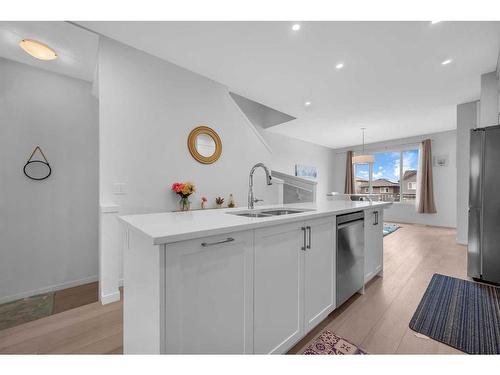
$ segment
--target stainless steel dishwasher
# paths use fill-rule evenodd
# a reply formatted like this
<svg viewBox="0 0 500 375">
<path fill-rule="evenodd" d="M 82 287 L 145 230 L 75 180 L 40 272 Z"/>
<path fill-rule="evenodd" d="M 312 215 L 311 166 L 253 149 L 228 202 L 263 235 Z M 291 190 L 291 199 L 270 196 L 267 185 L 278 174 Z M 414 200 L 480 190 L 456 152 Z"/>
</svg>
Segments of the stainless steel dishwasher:
<svg viewBox="0 0 500 375">
<path fill-rule="evenodd" d="M 342 304 L 358 291 L 363 288 L 364 282 L 364 212 L 361 211 L 337 216 L 337 242 L 336 265 L 336 306 L 338 307 Z"/>
</svg>

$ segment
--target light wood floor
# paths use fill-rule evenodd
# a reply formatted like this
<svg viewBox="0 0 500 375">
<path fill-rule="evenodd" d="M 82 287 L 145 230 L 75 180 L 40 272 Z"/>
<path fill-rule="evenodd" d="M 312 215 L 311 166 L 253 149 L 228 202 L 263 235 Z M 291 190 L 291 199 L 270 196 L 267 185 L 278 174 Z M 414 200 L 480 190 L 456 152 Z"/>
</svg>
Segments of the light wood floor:
<svg viewBox="0 0 500 375">
<path fill-rule="evenodd" d="M 402 224 L 402 228 L 384 238 L 384 278 L 374 278 L 367 286 L 364 295 L 355 295 L 339 309 L 335 311 L 292 349 L 289 353 L 300 353 L 325 327 L 373 354 L 460 354 L 461 352 L 439 342 L 423 337 L 419 337 L 408 326 L 433 274 L 438 273 L 450 276 L 466 279 L 466 247 L 455 243 L 456 230 L 451 229 Z"/>
<path fill-rule="evenodd" d="M 54 299 L 54 314 L 59 313 L 82 306 L 98 301 L 98 282 L 94 282 L 74 287 L 65 289 L 55 292 Z"/>
<path fill-rule="evenodd" d="M 442 354 L 461 353 L 445 345 L 426 338 L 419 338 L 408 328 L 408 324 L 433 274 L 438 273 L 462 278 L 466 278 L 466 247 L 455 244 L 455 230 L 449 229 L 402 224 L 403 228 L 384 238 L 384 277 L 373 280 L 367 287 L 364 296 L 356 295 L 340 308 L 334 312 L 289 352 L 296 353 L 304 349 L 324 328 L 328 328 L 371 353 Z M 104 306 L 94 303 L 80 307 L 8 329 L 0 331 L 0 353 L 122 353 L 122 303 L 118 302 Z"/>
<path fill-rule="evenodd" d="M 11 328 L 0 331 L 0 353 L 5 354 L 122 354 L 123 315 L 121 301 L 103 306 L 98 302 L 89 304 L 36 320 Z"/>
<path fill-rule="evenodd" d="M 59 313 L 98 301 L 98 281 L 90 283 L 60 290 L 50 293 L 41 294 L 27 299 L 22 299 L 2 304 L 0 304 L 0 331 L 9 328 L 35 320 L 45 316 Z M 45 302 L 40 304 L 32 300 L 41 301 L 35 298 L 42 298 Z M 51 298 L 53 305 L 50 305 Z M 44 305 L 44 308 L 39 307 Z"/>
</svg>

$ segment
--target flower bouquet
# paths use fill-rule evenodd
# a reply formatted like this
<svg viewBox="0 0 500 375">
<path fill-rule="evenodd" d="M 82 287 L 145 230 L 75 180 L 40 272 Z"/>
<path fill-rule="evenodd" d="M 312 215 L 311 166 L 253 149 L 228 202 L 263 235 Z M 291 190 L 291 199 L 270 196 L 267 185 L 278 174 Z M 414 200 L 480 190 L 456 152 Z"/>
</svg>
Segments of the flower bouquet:
<svg viewBox="0 0 500 375">
<path fill-rule="evenodd" d="M 194 184 L 190 182 L 186 182 L 182 183 L 178 182 L 174 182 L 176 183 L 173 183 L 171 189 L 174 193 L 178 194 L 181 198 L 179 202 L 181 211 L 187 211 L 190 209 L 190 205 L 189 196 L 195 192 L 196 190 Z"/>
</svg>

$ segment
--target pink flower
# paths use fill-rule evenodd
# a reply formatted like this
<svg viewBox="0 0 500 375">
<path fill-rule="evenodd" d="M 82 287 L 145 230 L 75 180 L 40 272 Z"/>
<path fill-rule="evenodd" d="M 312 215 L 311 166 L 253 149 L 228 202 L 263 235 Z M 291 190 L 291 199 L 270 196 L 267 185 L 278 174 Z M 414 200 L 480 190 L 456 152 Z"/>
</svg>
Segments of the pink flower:
<svg viewBox="0 0 500 375">
<path fill-rule="evenodd" d="M 205 197 L 203 197 L 201 198 L 202 202 L 207 202 L 207 198 Z"/>
<path fill-rule="evenodd" d="M 183 184 L 178 182 L 176 182 L 172 184 L 171 190 L 176 193 L 178 193 L 182 192 L 183 186 Z"/>
</svg>

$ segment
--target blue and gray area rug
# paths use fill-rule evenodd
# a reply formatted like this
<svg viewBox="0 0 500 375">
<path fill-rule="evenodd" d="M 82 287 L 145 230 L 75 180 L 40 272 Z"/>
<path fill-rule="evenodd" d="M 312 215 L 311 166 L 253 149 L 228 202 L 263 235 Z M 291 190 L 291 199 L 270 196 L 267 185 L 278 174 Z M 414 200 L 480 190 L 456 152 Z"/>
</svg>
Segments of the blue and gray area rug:
<svg viewBox="0 0 500 375">
<path fill-rule="evenodd" d="M 383 236 L 386 236 L 392 233 L 398 229 L 401 228 L 400 226 L 396 224 L 384 223 L 383 226 Z"/>
<path fill-rule="evenodd" d="M 479 283 L 464 280 L 438 274 L 434 274 L 422 299 L 408 326 L 413 330 L 469 354 L 500 354 L 500 288 Z"/>
</svg>

